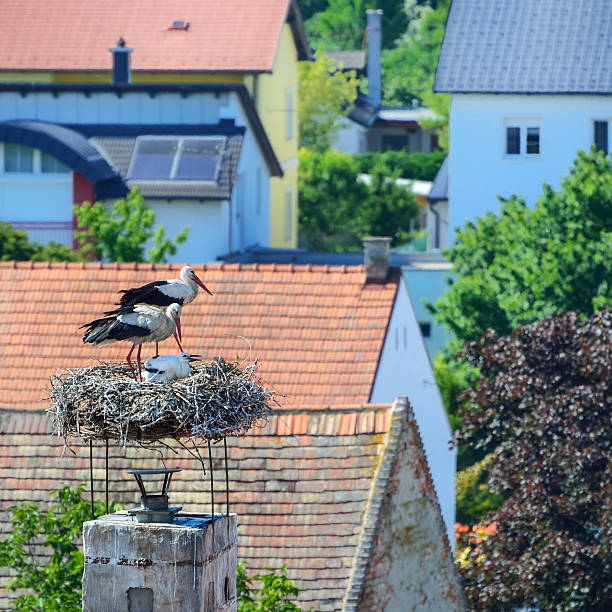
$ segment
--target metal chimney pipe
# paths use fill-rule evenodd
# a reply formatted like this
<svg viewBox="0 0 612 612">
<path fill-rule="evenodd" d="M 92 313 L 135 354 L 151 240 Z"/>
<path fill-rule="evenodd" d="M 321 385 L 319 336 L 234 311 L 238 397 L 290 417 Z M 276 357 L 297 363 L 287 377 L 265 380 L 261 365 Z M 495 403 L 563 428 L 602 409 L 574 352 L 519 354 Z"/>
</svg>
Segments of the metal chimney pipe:
<svg viewBox="0 0 612 612">
<path fill-rule="evenodd" d="M 118 42 L 116 47 L 108 49 L 113 53 L 113 85 L 125 85 L 129 84 L 131 79 L 130 56 L 134 48 L 128 48 L 124 39 L 121 37 Z"/>
<path fill-rule="evenodd" d="M 366 11 L 367 17 L 367 67 L 368 89 L 368 101 L 377 108 L 381 105 L 382 95 L 381 68 L 382 28 L 382 17 L 383 11 L 379 9 L 369 9 Z"/>
</svg>

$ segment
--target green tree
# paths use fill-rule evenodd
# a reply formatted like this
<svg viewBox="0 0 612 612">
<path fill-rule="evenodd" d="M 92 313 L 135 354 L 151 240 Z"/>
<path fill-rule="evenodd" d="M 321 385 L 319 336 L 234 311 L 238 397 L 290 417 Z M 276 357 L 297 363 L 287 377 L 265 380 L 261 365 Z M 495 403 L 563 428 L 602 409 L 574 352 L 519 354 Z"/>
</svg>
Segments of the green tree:
<svg viewBox="0 0 612 612">
<path fill-rule="evenodd" d="M 355 154 L 355 160 L 361 173 L 370 173 L 377 166 L 384 166 L 390 174 L 396 174 L 401 177 L 417 180 L 432 181 L 435 177 L 445 157 L 445 153 L 438 151 L 427 154 L 418 152 L 407 155 L 404 151 L 387 151 L 385 152 L 374 152 Z"/>
<path fill-rule="evenodd" d="M 612 609 L 612 423 L 610 416 L 612 385 L 612 309 L 601 310 L 586 321 L 572 312 L 515 329 L 508 337 L 490 331 L 479 342 L 468 345 L 467 358 L 481 372 L 477 383 L 466 394 L 467 407 L 457 441 L 478 448 L 494 448 L 487 462 L 488 488 L 504 499 L 502 507 L 487 518 L 498 523 L 498 530 L 470 551 L 459 567 L 470 609 L 500 611 L 527 607 L 544 611 L 606 611 Z"/>
<path fill-rule="evenodd" d="M 293 582 L 287 575 L 287 569 L 284 564 L 277 573 L 273 568 L 266 568 L 266 574 L 257 574 L 251 577 L 247 576 L 245 564 L 238 563 L 237 576 L 238 612 L 301 612 L 301 608 L 291 601 L 297 597 L 299 591 Z M 262 584 L 258 587 L 254 586 L 255 581 Z"/>
<path fill-rule="evenodd" d="M 323 153 L 301 149 L 298 182 L 300 197 L 300 231 L 311 249 L 343 251 L 361 249 L 363 235 L 383 235 L 392 237 L 392 245 L 400 244 L 409 240 L 411 224 L 418 213 L 418 205 L 412 193 L 394 183 L 395 175 L 389 175 L 388 169 L 379 166 L 371 169 L 369 184 L 359 176 L 359 168 L 354 156 L 338 151 L 327 151 Z"/>
<path fill-rule="evenodd" d="M 13 260 L 20 261 L 48 261 L 52 262 L 67 261 L 82 261 L 84 257 L 80 253 L 73 251 L 69 246 L 58 243 L 54 241 L 50 241 L 46 246 L 36 242 L 29 242 L 25 231 L 15 229 L 9 224 L 4 222 L 0 222 L 0 261 L 9 261 Z"/>
<path fill-rule="evenodd" d="M 557 191 L 546 185 L 533 210 L 527 207 L 521 198 L 514 196 L 502 201 L 499 214 L 489 212 L 457 233 L 456 243 L 447 253 L 455 268 L 455 281 L 435 305 L 436 316 L 463 342 L 477 340 L 490 328 L 501 334 L 507 334 L 516 327 L 571 310 L 587 316 L 612 301 L 612 159 L 599 152 L 588 153 L 579 152 L 572 168 Z"/>
<path fill-rule="evenodd" d="M 10 224 L 4 222 L 0 222 L 0 261 L 11 261 L 11 260 L 26 261 L 30 259 L 36 251 L 36 246 L 28 242 L 26 231 L 14 229 Z"/>
<path fill-rule="evenodd" d="M 449 94 L 433 94 L 433 86 L 438 59 L 443 39 L 450 0 L 441 0 L 436 3 L 435 10 L 426 10 L 421 12 L 421 17 L 415 21 L 393 48 L 382 51 L 383 102 L 388 105 L 411 105 L 415 101 L 432 109 L 437 117 L 421 121 L 422 128 L 437 129 L 439 145 L 444 149 L 448 150 L 448 123 L 450 99 Z"/>
<path fill-rule="evenodd" d="M 116 200 L 110 212 L 105 205 L 99 202 L 93 203 L 88 202 L 75 206 L 75 212 L 80 228 L 87 228 L 75 234 L 83 245 L 82 252 L 94 257 L 117 262 L 145 262 L 144 246 L 148 239 L 153 238 L 153 248 L 149 251 L 147 260 L 154 263 L 166 262 L 166 256 L 175 254 L 179 245 L 186 241 L 189 228 L 185 228 L 172 240 L 165 236 L 164 227 L 160 225 L 154 233 L 155 214 L 145 203 L 137 188 L 133 188 L 125 199 Z"/>
<path fill-rule="evenodd" d="M 8 588 L 13 591 L 25 589 L 27 591 L 12 601 L 16 611 L 27 612 L 42 610 L 49 612 L 81 612 L 81 582 L 84 564 L 83 555 L 78 547 L 81 541 L 83 522 L 91 518 L 91 503 L 82 497 L 84 484 L 73 489 L 68 486 L 54 492 L 58 502 L 46 513 L 41 511 L 35 503 L 28 503 L 10 507 L 12 530 L 7 538 L 0 543 L 0 567 L 8 567 L 15 573 L 9 579 Z M 34 548 L 41 545 L 49 550 L 49 556 L 44 558 L 33 554 Z M 97 517 L 105 512 L 104 502 L 96 502 L 95 507 Z M 118 509 L 117 504 L 111 504 L 111 513 Z"/>
<path fill-rule="evenodd" d="M 398 37 L 403 34 L 408 24 L 408 19 L 403 3 L 396 0 L 328 0 L 327 6 L 323 11 L 312 14 L 306 23 L 307 32 L 312 45 L 317 49 L 322 48 L 330 50 L 354 50 L 363 48 L 366 25 L 366 9 L 383 9 L 382 30 L 382 42 L 383 48 L 391 48 Z"/>
<path fill-rule="evenodd" d="M 299 97 L 298 102 L 299 132 L 301 145 L 320 151 L 324 151 L 330 147 L 335 133 L 340 126 L 338 120 L 349 113 L 357 94 L 358 81 L 354 71 L 343 72 L 337 68 L 334 62 L 322 53 L 318 53 L 315 62 L 300 62 L 298 67 L 299 73 Z"/>
</svg>

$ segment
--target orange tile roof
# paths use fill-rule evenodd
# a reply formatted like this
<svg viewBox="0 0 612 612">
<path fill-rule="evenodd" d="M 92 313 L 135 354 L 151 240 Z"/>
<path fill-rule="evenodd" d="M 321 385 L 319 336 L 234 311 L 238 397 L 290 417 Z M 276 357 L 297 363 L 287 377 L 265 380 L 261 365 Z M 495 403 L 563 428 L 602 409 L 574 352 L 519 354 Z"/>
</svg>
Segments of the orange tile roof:
<svg viewBox="0 0 612 612">
<path fill-rule="evenodd" d="M 213 295 L 202 294 L 185 309 L 182 318 L 184 349 L 210 360 L 219 353 L 232 360 L 237 355 L 247 363 L 259 359 L 261 378 L 273 389 L 286 396 L 282 401 L 284 409 L 307 405 L 351 404 L 368 402 L 399 281 L 399 272 L 394 270 L 385 284 L 366 283 L 363 267 L 223 264 L 194 267 Z M 123 360 L 129 349 L 129 344 L 119 343 L 106 348 L 82 344 L 79 326 L 99 316 L 116 302 L 118 290 L 140 285 L 153 280 L 178 277 L 180 266 L 141 264 L 57 264 L 22 262 L 0 262 L 0 407 L 16 409 L 40 409 L 50 374 L 59 369 L 91 366 L 91 359 Z M 177 347 L 170 338 L 160 346 L 160 353 L 177 353 Z M 154 354 L 153 345 L 144 345 L 143 359 Z"/>
<path fill-rule="evenodd" d="M 289 0 L 182 0 L 178 2 L 163 0 L 105 0 L 101 2 L 87 2 L 77 0 L 0 0 L 0 70 L 65 70 L 106 71 L 112 68 L 112 58 L 108 48 L 114 47 L 121 36 L 134 51 L 131 56 L 132 70 L 149 71 L 272 71 L 281 30 L 289 10 Z M 170 30 L 170 26 L 176 19 L 190 22 L 187 30 Z"/>
<path fill-rule="evenodd" d="M 398 522 L 409 521 L 414 545 L 411 551 L 425 573 L 442 546 L 448 567 L 452 567 L 451 556 L 411 406 L 398 400 L 394 405 L 369 405 L 309 407 L 272 417 L 264 428 L 253 428 L 242 438 L 228 438 L 230 511 L 238 514 L 239 559 L 248 563 L 251 573 L 285 564 L 300 590 L 301 609 L 342 610 L 344 595 L 361 591 L 367 564 L 376 565 L 374 535 L 385 528 L 395 537 Z M 53 502 L 51 490 L 89 482 L 89 452 L 85 441 L 71 440 L 72 451 L 62 455 L 63 440 L 49 436 L 46 415 L 41 411 L 0 411 L 0 500 L 0 512 L 15 503 L 30 501 L 45 509 Z M 167 467 L 184 470 L 172 480 L 170 500 L 187 512 L 210 512 L 209 475 L 203 476 L 199 463 L 178 447 L 178 455 L 162 448 Z M 126 509 L 136 504 L 139 498 L 135 483 L 125 472 L 139 465 L 139 469 L 161 468 L 159 450 L 131 445 L 124 447 L 110 443 L 110 500 L 123 502 Z M 222 445 L 213 445 L 216 513 L 226 512 Z M 409 492 L 403 491 L 404 517 L 391 517 L 384 507 L 398 486 L 399 471 L 409 470 Z M 96 499 L 104 500 L 104 450 L 95 442 L 93 461 Z M 0 608 L 5 609 L 9 594 L 3 589 L 8 573 L 7 568 L 0 568 Z M 440 534 L 420 529 L 427 516 L 436 516 Z M 11 526 L 6 514 L 0 521 L 0 540 Z M 445 576 L 438 574 L 441 588 L 445 586 Z"/>
</svg>

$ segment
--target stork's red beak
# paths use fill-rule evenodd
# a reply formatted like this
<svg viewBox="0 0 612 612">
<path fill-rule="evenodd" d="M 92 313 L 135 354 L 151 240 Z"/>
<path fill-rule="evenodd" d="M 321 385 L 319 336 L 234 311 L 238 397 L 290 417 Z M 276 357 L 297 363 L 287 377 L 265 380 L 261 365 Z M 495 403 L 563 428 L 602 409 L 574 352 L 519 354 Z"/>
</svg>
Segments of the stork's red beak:
<svg viewBox="0 0 612 612">
<path fill-rule="evenodd" d="M 180 321 L 180 317 L 177 317 L 173 320 L 175 320 L 177 334 L 178 334 L 179 341 L 182 341 L 181 325 Z"/>
<path fill-rule="evenodd" d="M 212 293 L 194 273 L 194 280 L 196 283 L 198 285 L 209 294 L 212 295 Z"/>
</svg>

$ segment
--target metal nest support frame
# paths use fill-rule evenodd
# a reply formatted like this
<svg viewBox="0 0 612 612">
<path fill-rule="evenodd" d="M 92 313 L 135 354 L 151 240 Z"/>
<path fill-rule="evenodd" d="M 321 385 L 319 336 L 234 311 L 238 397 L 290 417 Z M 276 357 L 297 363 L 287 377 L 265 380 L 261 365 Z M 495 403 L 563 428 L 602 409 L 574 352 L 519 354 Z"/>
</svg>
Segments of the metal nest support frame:
<svg viewBox="0 0 612 612">
<path fill-rule="evenodd" d="M 127 472 L 135 476 L 141 495 L 141 507 L 128 510 L 128 513 L 137 518 L 139 522 L 147 523 L 158 522 L 173 522 L 173 519 L 182 507 L 168 507 L 168 490 L 173 474 L 182 471 L 178 469 L 162 470 L 143 470 Z M 210 511 L 212 528 L 214 534 L 215 515 L 214 482 L 212 447 L 210 439 L 207 439 L 211 504 Z M 229 468 L 228 461 L 227 438 L 223 437 L 224 455 L 226 506 L 228 537 L 230 532 Z M 148 494 L 141 476 L 145 475 L 160 475 L 164 475 L 161 494 Z M 90 487 L 91 507 L 91 518 L 95 521 L 95 500 L 93 466 L 93 440 L 89 439 L 89 448 Z M 105 513 L 109 514 L 109 441 L 106 437 L 105 442 Z M 196 446 L 197 456 L 183 444 L 180 443 L 192 456 L 200 461 L 204 474 L 206 474 L 203 461 Z"/>
</svg>

